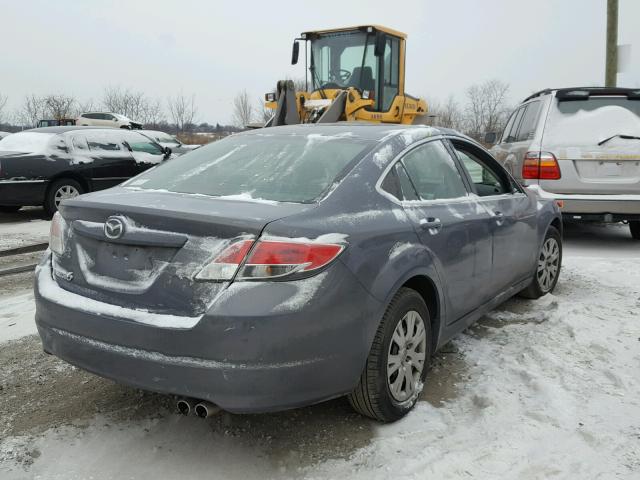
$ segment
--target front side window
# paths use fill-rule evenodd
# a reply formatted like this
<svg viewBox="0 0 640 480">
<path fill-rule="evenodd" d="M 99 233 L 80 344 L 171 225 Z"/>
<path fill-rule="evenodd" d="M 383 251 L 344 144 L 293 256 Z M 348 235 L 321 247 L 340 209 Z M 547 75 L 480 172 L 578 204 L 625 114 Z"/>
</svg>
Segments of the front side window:
<svg viewBox="0 0 640 480">
<path fill-rule="evenodd" d="M 433 200 L 455 198 L 467 196 L 467 191 L 453 159 L 444 145 L 441 141 L 432 141 L 410 151 L 402 160 L 413 185 L 422 200 Z"/>
<path fill-rule="evenodd" d="M 324 136 L 317 133 L 302 136 L 282 135 L 267 136 L 249 135 L 236 135 L 195 150 L 177 161 L 167 162 L 136 177 L 136 187 L 156 189 L 166 189 L 174 192 L 200 194 L 221 197 L 234 197 L 240 199 L 258 199 L 302 203 L 311 202 L 317 199 L 345 174 L 352 165 L 368 150 L 373 146 L 371 142 L 354 138 Z"/>
<path fill-rule="evenodd" d="M 475 192 L 480 196 L 485 197 L 483 196 L 501 195 L 509 192 L 509 188 L 501 178 L 499 174 L 489 165 L 487 161 L 482 159 L 478 152 L 473 151 L 471 147 L 457 146 L 454 145 L 455 151 L 472 181 Z"/>
</svg>

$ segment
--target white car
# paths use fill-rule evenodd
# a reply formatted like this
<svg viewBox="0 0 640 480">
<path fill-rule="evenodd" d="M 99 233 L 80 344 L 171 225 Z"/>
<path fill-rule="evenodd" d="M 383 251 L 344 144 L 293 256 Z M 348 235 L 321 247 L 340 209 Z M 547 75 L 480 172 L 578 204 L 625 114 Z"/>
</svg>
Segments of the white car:
<svg viewBox="0 0 640 480">
<path fill-rule="evenodd" d="M 142 128 L 142 125 L 120 114 L 109 112 L 90 112 L 88 113 L 84 113 L 79 116 L 76 121 L 76 125 L 81 126 L 96 126 L 134 129 L 138 129 Z"/>
</svg>

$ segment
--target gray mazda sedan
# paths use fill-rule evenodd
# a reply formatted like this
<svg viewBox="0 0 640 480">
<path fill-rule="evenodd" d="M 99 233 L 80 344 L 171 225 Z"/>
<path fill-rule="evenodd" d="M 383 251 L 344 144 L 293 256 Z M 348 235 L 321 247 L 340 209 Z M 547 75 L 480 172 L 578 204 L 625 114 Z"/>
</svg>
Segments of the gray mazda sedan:
<svg viewBox="0 0 640 480">
<path fill-rule="evenodd" d="M 381 421 L 393 421 L 405 415 L 418 400 L 433 352 L 485 313 L 517 293 L 536 298 L 553 290 L 558 279 L 562 258 L 561 216 L 554 202 L 542 200 L 519 185 L 478 143 L 453 131 L 420 126 L 343 124 L 286 126 L 243 133 L 221 140 L 143 173 L 117 187 L 64 201 L 52 222 L 50 248 L 36 271 L 36 321 L 45 351 L 89 371 L 135 387 L 180 396 L 183 413 L 194 409 L 201 417 L 217 407 L 232 412 L 266 412 L 302 406 L 345 395 L 358 412 Z"/>
</svg>

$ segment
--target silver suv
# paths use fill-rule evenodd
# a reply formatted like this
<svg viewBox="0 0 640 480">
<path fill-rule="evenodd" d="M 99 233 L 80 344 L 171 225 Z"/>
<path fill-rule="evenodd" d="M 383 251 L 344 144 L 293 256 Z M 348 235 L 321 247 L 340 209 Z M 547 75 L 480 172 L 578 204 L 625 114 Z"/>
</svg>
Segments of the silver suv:
<svg viewBox="0 0 640 480">
<path fill-rule="evenodd" d="M 633 239 L 640 239 L 640 89 L 612 88 L 581 88 L 549 89 L 531 95 L 513 112 L 500 138 L 490 132 L 485 139 L 489 144 L 498 141 L 491 150 L 495 157 L 519 180 L 542 197 L 555 199 L 567 219 L 586 221 L 617 222 L 628 222 Z"/>
</svg>

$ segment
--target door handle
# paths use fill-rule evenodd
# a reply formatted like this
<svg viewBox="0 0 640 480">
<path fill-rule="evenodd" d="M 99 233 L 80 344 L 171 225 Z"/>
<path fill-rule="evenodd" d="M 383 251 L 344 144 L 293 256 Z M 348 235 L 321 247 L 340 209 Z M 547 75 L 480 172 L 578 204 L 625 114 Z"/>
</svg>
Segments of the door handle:
<svg viewBox="0 0 640 480">
<path fill-rule="evenodd" d="M 428 230 L 431 235 L 436 235 L 442 228 L 442 223 L 439 218 L 431 217 L 427 217 L 429 218 L 424 218 L 419 221 L 420 228 L 424 230 Z"/>
<path fill-rule="evenodd" d="M 505 220 L 504 215 L 502 212 L 498 211 L 494 211 L 494 217 L 497 224 L 499 226 L 503 225 Z"/>
</svg>

